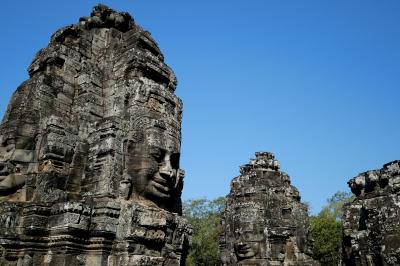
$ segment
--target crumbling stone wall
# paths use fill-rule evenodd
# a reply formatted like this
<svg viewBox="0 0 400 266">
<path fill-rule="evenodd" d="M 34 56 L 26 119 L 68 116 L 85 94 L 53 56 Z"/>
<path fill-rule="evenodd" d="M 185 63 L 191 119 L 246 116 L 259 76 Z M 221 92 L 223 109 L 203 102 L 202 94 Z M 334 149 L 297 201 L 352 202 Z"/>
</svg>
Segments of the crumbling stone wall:
<svg viewBox="0 0 400 266">
<path fill-rule="evenodd" d="M 343 265 L 369 266 L 382 265 L 400 265 L 400 161 L 394 161 L 384 165 L 382 169 L 369 171 L 361 174 L 351 179 L 348 183 L 352 191 L 356 197 L 354 201 L 345 205 L 344 210 Z"/>
<path fill-rule="evenodd" d="M 241 175 L 232 180 L 230 193 L 227 197 L 226 207 L 222 215 L 222 232 L 220 238 L 220 248 L 222 265 L 320 265 L 310 257 L 312 244 L 309 234 L 308 212 L 306 205 L 300 202 L 300 195 L 297 189 L 291 185 L 290 178 L 287 174 L 279 170 L 281 166 L 272 153 L 266 152 L 258 152 L 255 159 L 250 160 L 248 164 L 241 166 L 240 171 Z"/>
<path fill-rule="evenodd" d="M 184 173 L 179 167 L 181 135 L 182 102 L 174 93 L 177 83 L 174 73 L 165 63 L 160 49 L 149 33 L 137 25 L 128 13 L 117 12 L 103 5 L 97 5 L 89 17 L 81 18 L 79 23 L 58 30 L 52 37 L 48 46 L 38 52 L 29 68 L 30 79 L 21 84 L 13 95 L 0 127 L 0 225 L 1 265 L 183 265 L 190 241 L 191 228 L 181 216 L 181 195 Z"/>
</svg>

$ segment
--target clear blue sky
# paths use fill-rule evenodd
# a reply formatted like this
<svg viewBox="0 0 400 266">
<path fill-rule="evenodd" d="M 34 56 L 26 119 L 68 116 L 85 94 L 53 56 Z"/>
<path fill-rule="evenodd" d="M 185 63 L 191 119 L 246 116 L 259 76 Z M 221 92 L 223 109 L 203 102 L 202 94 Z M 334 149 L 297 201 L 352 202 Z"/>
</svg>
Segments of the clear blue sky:
<svg viewBox="0 0 400 266">
<path fill-rule="evenodd" d="M 347 180 L 361 172 L 380 167 L 386 162 L 400 158 L 400 125 L 399 121 L 400 71 L 400 0 L 312 0 L 293 1 L 285 0 L 236 0 L 168 1 L 132 0 L 128 1 L 102 1 L 112 8 L 130 13 L 141 26 L 150 31 L 158 42 L 168 63 L 175 71 L 179 82 L 177 93 L 184 101 L 182 164 L 187 173 L 183 195 L 184 199 L 203 197 L 214 198 L 228 193 L 231 179 L 239 174 L 239 167 L 253 157 L 255 151 L 273 151 L 284 169 L 291 177 L 293 183 L 300 190 L 303 200 L 311 203 L 313 213 L 317 212 L 330 196 L 338 190 L 347 191 Z M 52 33 L 62 26 L 78 22 L 79 17 L 89 15 L 93 5 L 99 2 L 86 0 L 50 1 L 15 0 L 2 2 L 0 54 L 0 116 L 2 117 L 11 94 L 23 80 L 27 79 L 27 68 L 36 52 L 47 44 Z"/>
</svg>

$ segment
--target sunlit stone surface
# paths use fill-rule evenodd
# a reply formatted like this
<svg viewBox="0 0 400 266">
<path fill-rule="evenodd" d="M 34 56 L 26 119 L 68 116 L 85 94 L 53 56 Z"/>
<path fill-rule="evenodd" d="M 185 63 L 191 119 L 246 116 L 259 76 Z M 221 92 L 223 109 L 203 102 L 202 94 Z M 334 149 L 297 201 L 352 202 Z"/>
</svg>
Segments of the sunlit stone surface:
<svg viewBox="0 0 400 266">
<path fill-rule="evenodd" d="M 222 215 L 222 230 L 220 241 L 221 260 L 223 265 L 320 265 L 311 258 L 311 240 L 309 236 L 309 225 L 306 205 L 300 202 L 300 196 L 298 190 L 290 184 L 290 177 L 285 173 L 280 171 L 280 165 L 271 152 L 258 152 L 255 159 L 250 160 L 248 164 L 241 166 L 241 175 L 233 179 L 230 193 L 227 197 L 226 208 Z"/>
<path fill-rule="evenodd" d="M 94 8 L 90 17 L 81 18 L 79 23 L 61 29 L 53 35 L 48 46 L 38 52 L 29 68 L 30 79 L 20 85 L 12 97 L 0 128 L 0 243 L 2 250 L 0 265 L 183 265 L 190 241 L 191 228 L 181 216 L 181 195 L 184 173 L 179 167 L 180 153 L 182 103 L 174 93 L 177 83 L 174 73 L 164 62 L 162 53 L 150 34 L 135 24 L 129 14 L 114 11 L 103 5 L 99 5 Z"/>
<path fill-rule="evenodd" d="M 343 261 L 345 265 L 375 266 L 376 265 L 400 265 L 400 161 L 394 161 L 384 165 L 382 169 L 374 170 L 363 173 L 351 179 L 348 183 L 356 198 L 353 202 L 346 204 L 344 208 L 344 218 Z"/>
</svg>

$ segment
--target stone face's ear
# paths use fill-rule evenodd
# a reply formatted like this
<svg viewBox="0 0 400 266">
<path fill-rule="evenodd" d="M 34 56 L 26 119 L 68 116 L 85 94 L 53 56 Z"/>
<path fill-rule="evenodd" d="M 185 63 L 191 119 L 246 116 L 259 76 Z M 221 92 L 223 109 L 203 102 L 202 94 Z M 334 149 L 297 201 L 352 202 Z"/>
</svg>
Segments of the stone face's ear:
<svg viewBox="0 0 400 266">
<path fill-rule="evenodd" d="M 120 181 L 119 188 L 119 196 L 126 200 L 131 196 L 132 190 L 131 192 L 132 186 L 132 182 L 129 177 L 127 177 L 124 173 L 125 178 L 124 179 Z"/>
<path fill-rule="evenodd" d="M 11 158 L 11 154 L 12 154 L 6 147 L 2 146 L 0 146 L 0 162 L 4 162 L 9 160 Z"/>
<path fill-rule="evenodd" d="M 176 177 L 175 188 L 176 189 L 181 189 L 181 185 L 182 186 L 185 175 L 185 170 L 181 169 L 178 169 Z"/>
</svg>

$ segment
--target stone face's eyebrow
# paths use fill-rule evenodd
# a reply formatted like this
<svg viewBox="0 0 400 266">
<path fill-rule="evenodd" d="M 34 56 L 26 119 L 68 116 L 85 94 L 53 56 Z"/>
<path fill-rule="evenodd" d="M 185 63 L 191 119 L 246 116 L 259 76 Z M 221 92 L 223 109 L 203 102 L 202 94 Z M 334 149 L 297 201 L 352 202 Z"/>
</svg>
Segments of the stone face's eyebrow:
<svg viewBox="0 0 400 266">
<path fill-rule="evenodd" d="M 19 149 L 15 149 L 12 154 L 11 158 L 10 159 L 11 161 L 20 162 L 24 162 L 26 163 L 33 162 L 34 158 L 34 150 L 27 150 Z"/>
</svg>

